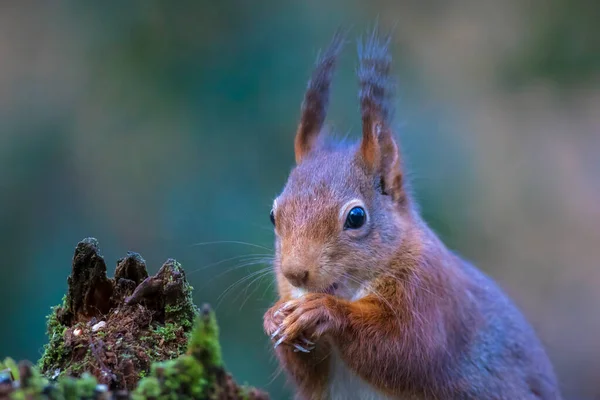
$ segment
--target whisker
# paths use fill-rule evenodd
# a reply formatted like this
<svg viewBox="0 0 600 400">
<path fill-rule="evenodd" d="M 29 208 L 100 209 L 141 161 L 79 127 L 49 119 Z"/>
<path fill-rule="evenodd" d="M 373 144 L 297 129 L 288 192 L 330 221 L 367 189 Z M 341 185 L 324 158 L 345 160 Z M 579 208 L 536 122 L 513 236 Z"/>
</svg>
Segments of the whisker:
<svg viewBox="0 0 600 400">
<path fill-rule="evenodd" d="M 245 292 L 245 297 L 239 308 L 240 312 L 241 311 L 246 302 L 249 300 L 258 289 L 260 287 L 260 283 L 262 279 L 268 276 L 270 276 L 265 273 L 260 275 L 256 278 L 251 281 L 247 286 L 244 292 Z M 258 282 L 255 286 L 255 287 L 250 294 L 247 294 L 247 290 L 256 282 Z M 238 296 L 240 295 L 238 295 L 234 301 L 236 301 Z"/>
<path fill-rule="evenodd" d="M 189 245 L 192 246 L 204 246 L 208 245 L 229 244 L 233 244 L 244 245 L 257 248 L 263 249 L 271 252 L 274 250 L 273 249 L 260 245 L 252 243 L 241 241 L 230 240 L 226 241 L 218 241 L 200 242 Z"/>
<path fill-rule="evenodd" d="M 255 257 L 267 257 L 272 256 L 269 254 L 246 254 L 242 255 L 239 255 L 228 258 L 215 262 L 203 266 L 191 271 L 190 273 L 193 273 L 201 271 L 209 268 L 214 267 L 233 260 L 240 259 L 244 259 L 243 262 L 245 260 L 244 257 L 248 257 L 248 259 L 251 259 Z"/>
<path fill-rule="evenodd" d="M 268 286 L 265 289 L 262 294 L 261 298 L 265 298 L 267 291 L 268 291 L 273 288 L 273 287 L 275 283 L 275 279 L 272 279 Z"/>
<path fill-rule="evenodd" d="M 277 361 L 276 365 L 277 364 L 276 370 L 272 373 L 272 375 L 271 379 L 267 382 L 266 386 L 268 387 L 268 386 L 272 385 L 277 378 L 282 375 L 283 369 L 279 364 Z"/>
<path fill-rule="evenodd" d="M 220 304 L 221 300 L 232 290 L 238 286 L 258 275 L 259 275 L 264 272 L 268 268 L 263 268 L 263 269 L 256 271 L 253 272 L 243 277 L 236 281 L 225 289 L 219 296 L 217 299 L 218 301 L 217 305 Z"/>
<path fill-rule="evenodd" d="M 251 277 L 258 273 L 266 272 L 270 272 L 272 270 L 272 266 L 271 265 L 267 265 L 267 266 L 258 270 L 250 272 L 250 273 L 241 278 L 242 279 L 246 279 Z M 254 265 L 259 265 L 256 263 L 247 263 L 236 267 L 236 269 L 237 269 Z M 236 281 L 235 283 L 239 283 L 239 281 Z"/>
<path fill-rule="evenodd" d="M 269 272 L 270 272 L 270 268 L 269 267 L 269 271 L 264 271 L 268 268 L 264 268 L 259 271 L 264 272 L 265 272 L 265 273 L 257 274 L 257 276 L 249 282 L 243 290 L 240 290 L 240 291 L 236 297 L 235 296 L 234 301 L 238 301 L 237 300 L 242 293 L 247 293 L 248 289 L 256 280 L 262 278 L 260 277 L 266 276 L 266 273 Z"/>
<path fill-rule="evenodd" d="M 253 226 L 266 231 L 273 232 L 273 226 L 270 224 L 261 224 L 253 222 L 248 223 Z"/>
<path fill-rule="evenodd" d="M 217 299 L 217 303 L 216 308 L 218 308 L 223 299 L 227 296 L 227 294 L 240 285 L 257 276 L 265 275 L 271 271 L 271 266 L 269 266 L 256 271 L 255 271 L 243 277 L 232 284 L 221 293 Z"/>
<path fill-rule="evenodd" d="M 263 258 L 259 258 L 257 259 L 251 259 L 242 261 L 241 263 L 233 267 L 228 268 L 210 279 L 201 287 L 201 289 L 207 287 L 205 286 L 212 283 L 216 280 L 224 275 L 240 269 L 245 267 L 249 267 L 254 265 L 258 265 L 269 264 L 269 269 L 272 268 L 271 264 L 269 259 Z"/>
</svg>

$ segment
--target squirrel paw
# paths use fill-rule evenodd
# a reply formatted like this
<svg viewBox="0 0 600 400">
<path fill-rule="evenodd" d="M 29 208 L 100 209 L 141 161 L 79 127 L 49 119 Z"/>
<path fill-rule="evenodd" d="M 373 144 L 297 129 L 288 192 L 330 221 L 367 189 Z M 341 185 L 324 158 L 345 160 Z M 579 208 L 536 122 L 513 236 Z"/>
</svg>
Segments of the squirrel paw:
<svg viewBox="0 0 600 400">
<path fill-rule="evenodd" d="M 337 300 L 332 296 L 325 294 L 315 293 L 306 295 L 298 299 L 276 304 L 265 315 L 264 323 L 266 332 L 274 342 L 275 349 L 282 344 L 292 346 L 295 352 L 310 353 L 315 347 L 315 343 L 321 336 L 334 330 L 339 324 L 334 315 L 335 304 Z"/>
<path fill-rule="evenodd" d="M 314 349 L 314 343 L 305 338 L 301 338 L 294 342 L 286 341 L 287 337 L 282 334 L 283 329 L 282 324 L 284 319 L 289 313 L 286 307 L 287 302 L 279 302 L 274 306 L 268 310 L 264 317 L 264 329 L 273 341 L 275 349 L 282 344 L 294 347 L 294 352 L 299 352 L 308 353 Z"/>
</svg>

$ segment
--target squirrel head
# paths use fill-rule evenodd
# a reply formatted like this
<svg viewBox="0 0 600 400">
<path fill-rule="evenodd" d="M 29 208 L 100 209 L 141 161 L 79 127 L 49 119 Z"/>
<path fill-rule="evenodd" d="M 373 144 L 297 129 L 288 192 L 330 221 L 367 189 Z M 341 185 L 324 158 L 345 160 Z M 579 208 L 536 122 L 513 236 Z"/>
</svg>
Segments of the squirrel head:
<svg viewBox="0 0 600 400">
<path fill-rule="evenodd" d="M 400 160 L 400 154 L 390 126 L 393 83 L 390 78 L 391 60 L 388 50 L 390 39 L 380 40 L 375 32 L 358 46 L 360 63 L 358 69 L 360 106 L 362 115 L 362 140 L 358 143 L 331 143 L 322 132 L 329 98 L 329 89 L 337 57 L 342 47 L 343 35 L 338 31 L 329 47 L 319 58 L 307 88 L 301 110 L 301 118 L 295 139 L 295 153 L 296 163 L 281 194 L 274 201 L 270 217 L 275 227 L 276 245 L 275 269 L 281 284 L 295 287 L 302 291 L 331 293 L 341 297 L 353 298 L 365 283 L 383 273 L 397 251 L 410 213 Z"/>
</svg>

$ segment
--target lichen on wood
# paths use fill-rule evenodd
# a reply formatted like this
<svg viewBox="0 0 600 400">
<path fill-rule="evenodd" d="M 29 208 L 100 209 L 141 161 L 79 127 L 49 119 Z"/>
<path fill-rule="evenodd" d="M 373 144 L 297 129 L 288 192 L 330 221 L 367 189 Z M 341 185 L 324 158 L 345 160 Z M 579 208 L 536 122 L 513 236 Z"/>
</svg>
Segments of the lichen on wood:
<svg viewBox="0 0 600 400">
<path fill-rule="evenodd" d="M 107 269 L 96 239 L 88 238 L 78 243 L 73 257 L 71 274 L 68 278 L 68 290 L 62 305 L 54 307 L 47 321 L 49 342 L 39 363 L 42 373 L 52 378 L 63 375 L 78 376 L 87 370 L 102 383 L 116 388 L 133 389 L 140 377 L 148 373 L 152 362 L 175 358 L 185 351 L 193 320 L 198 312 L 192 301 L 192 288 L 186 280 L 184 271 L 174 259 L 168 259 L 155 276 L 148 276 L 145 262 L 139 254 L 131 252 L 117 262 L 115 278 L 107 278 Z"/>
<path fill-rule="evenodd" d="M 154 276 L 148 276 L 145 262 L 139 254 L 131 252 L 117 262 L 114 278 L 107 278 L 105 264 L 96 239 L 88 238 L 78 243 L 73 257 L 71 274 L 68 279 L 68 290 L 61 305 L 53 307 L 47 322 L 49 341 L 36 369 L 26 362 L 18 365 L 9 359 L 0 364 L 0 399 L 9 395 L 13 398 L 79 399 L 84 398 L 129 398 L 132 392 L 135 399 L 208 399 L 215 400 L 268 399 L 267 395 L 255 389 L 238 386 L 224 368 L 222 361 L 215 316 L 207 304 L 199 311 L 192 301 L 192 288 L 187 281 L 183 267 L 173 259 L 168 259 Z"/>
</svg>

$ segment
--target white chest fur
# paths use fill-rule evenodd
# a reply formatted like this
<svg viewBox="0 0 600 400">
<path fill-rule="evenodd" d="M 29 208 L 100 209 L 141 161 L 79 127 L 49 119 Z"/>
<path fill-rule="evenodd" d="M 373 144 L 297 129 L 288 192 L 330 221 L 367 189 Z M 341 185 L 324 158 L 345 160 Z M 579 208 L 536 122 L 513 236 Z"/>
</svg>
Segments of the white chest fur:
<svg viewBox="0 0 600 400">
<path fill-rule="evenodd" d="M 335 349 L 330 358 L 330 367 L 328 393 L 328 400 L 393 400 L 392 398 L 380 393 L 350 370 L 339 356 Z"/>
</svg>

